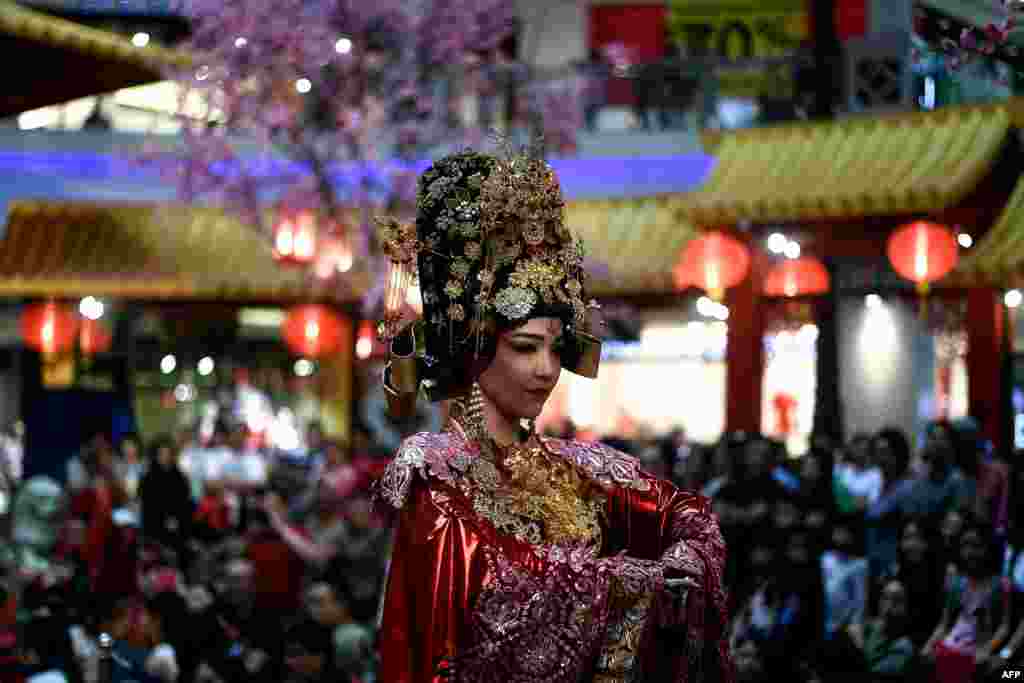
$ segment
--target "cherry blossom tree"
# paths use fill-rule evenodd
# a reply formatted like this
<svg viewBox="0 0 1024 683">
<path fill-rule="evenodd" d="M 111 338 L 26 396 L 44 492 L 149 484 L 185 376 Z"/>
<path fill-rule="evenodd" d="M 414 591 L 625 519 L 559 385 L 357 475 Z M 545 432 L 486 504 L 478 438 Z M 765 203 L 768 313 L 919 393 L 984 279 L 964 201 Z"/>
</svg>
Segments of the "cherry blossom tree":
<svg viewBox="0 0 1024 683">
<path fill-rule="evenodd" d="M 181 85 L 182 147 L 172 160 L 181 196 L 187 201 L 219 204 L 231 209 L 268 239 L 273 230 L 270 206 L 279 211 L 304 210 L 317 217 L 319 227 L 347 240 L 356 260 L 379 282 L 384 276 L 383 261 L 376 253 L 373 214 L 384 208 L 411 204 L 418 160 L 438 150 L 480 141 L 486 131 L 462 119 L 451 104 L 458 93 L 460 68 L 470 57 L 491 55 L 515 27 L 514 4 L 503 0 L 189 0 L 183 9 L 193 28 L 186 47 L 193 57 L 190 67 L 169 74 Z M 362 213 L 357 225 L 345 226 L 343 216 L 354 207 Z M 377 286 L 366 304 L 371 307 L 382 289 Z"/>
<path fill-rule="evenodd" d="M 943 56 L 946 67 L 951 73 L 977 61 L 997 57 L 1016 59 L 1019 55 L 1018 49 L 1010 41 L 1011 34 L 1020 22 L 1020 16 L 1024 6 L 1019 0 L 986 0 L 991 20 L 982 25 L 962 24 L 946 17 L 930 21 L 928 12 L 919 6 L 915 20 L 917 33 L 932 36 L 935 42 L 933 48 Z M 915 53 L 915 59 L 919 60 L 921 55 Z"/>
</svg>

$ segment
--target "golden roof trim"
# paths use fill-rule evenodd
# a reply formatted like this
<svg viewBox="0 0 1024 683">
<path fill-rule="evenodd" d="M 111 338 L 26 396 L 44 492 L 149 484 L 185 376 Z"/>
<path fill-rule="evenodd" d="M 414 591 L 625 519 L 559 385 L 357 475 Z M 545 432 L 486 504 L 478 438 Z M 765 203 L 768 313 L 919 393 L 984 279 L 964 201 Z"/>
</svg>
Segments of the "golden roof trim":
<svg viewBox="0 0 1024 683">
<path fill-rule="evenodd" d="M 1018 109 L 1017 103 L 997 106 L 950 108 L 929 112 L 852 118 L 834 122 L 773 126 L 709 136 L 706 141 L 717 162 L 704 186 L 687 195 L 685 214 L 694 223 L 709 225 L 734 224 L 741 221 L 792 221 L 933 211 L 955 205 L 983 179 L 1002 148 Z"/>
<path fill-rule="evenodd" d="M 291 270 L 274 262 L 269 241 L 220 209 L 173 204 L 65 202 L 18 200 L 9 203 L 6 233 L 0 241 L 0 296 L 79 296 L 89 295 L 147 299 L 186 299 L 260 301 L 318 299 L 339 302 L 355 301 L 370 285 L 369 276 L 357 268 L 352 275 L 353 288 L 343 292 L 312 280 L 299 269 Z M 588 258 L 607 265 L 611 276 L 591 276 L 588 290 L 596 296 L 673 291 L 672 270 L 679 251 L 696 231 L 682 216 L 685 195 L 664 195 L 639 198 L 574 201 L 567 206 L 567 225 L 584 240 Z"/>
<path fill-rule="evenodd" d="M 10 0 L 0 0 L 0 32 L 9 35 L 87 54 L 105 57 L 155 68 L 162 66 L 188 66 L 192 59 L 184 52 L 152 44 L 142 48 L 135 47 L 131 41 L 116 34 L 86 26 L 61 18 L 23 7 Z"/>
</svg>

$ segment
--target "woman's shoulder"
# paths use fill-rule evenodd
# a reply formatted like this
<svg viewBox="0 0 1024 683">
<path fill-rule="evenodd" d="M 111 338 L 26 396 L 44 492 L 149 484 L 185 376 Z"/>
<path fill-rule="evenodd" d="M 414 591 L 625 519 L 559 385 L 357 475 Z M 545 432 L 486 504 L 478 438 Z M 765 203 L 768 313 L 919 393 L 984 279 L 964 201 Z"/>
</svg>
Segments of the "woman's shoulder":
<svg viewBox="0 0 1024 683">
<path fill-rule="evenodd" d="M 651 476 L 643 473 L 638 459 L 597 441 L 580 441 L 541 437 L 544 444 L 549 450 L 568 459 L 591 474 L 599 483 L 609 486 L 618 486 L 643 491 L 651 489 Z"/>
<path fill-rule="evenodd" d="M 471 458 L 467 444 L 455 434 L 446 431 L 441 433 L 429 432 L 420 432 L 407 437 L 403 440 L 394 457 L 388 464 L 376 484 L 377 496 L 396 509 L 401 509 L 407 501 L 414 481 L 418 478 L 427 482 L 434 480 L 450 483 L 468 468 Z"/>
</svg>

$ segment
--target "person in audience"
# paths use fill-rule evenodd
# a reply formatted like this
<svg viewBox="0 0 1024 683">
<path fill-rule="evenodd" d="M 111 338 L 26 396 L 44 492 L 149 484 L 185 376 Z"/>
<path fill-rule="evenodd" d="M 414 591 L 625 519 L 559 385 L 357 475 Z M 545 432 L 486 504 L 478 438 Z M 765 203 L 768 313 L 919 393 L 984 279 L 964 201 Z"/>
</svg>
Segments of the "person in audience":
<svg viewBox="0 0 1024 683">
<path fill-rule="evenodd" d="M 749 635 L 742 635 L 732 645 L 732 654 L 734 662 L 737 683 L 760 683 L 764 681 L 768 681 L 765 661 L 761 653 L 761 647 L 756 639 Z"/>
<path fill-rule="evenodd" d="M 859 655 L 858 670 L 865 674 L 857 679 L 869 683 L 893 683 L 897 681 L 912 680 L 916 662 L 916 648 L 908 630 L 910 611 L 907 585 L 895 577 L 883 581 L 880 592 L 878 614 L 876 618 L 851 623 L 845 630 Z"/>
<path fill-rule="evenodd" d="M 970 502 L 970 484 L 956 466 L 958 447 L 955 432 L 947 422 L 938 421 L 931 424 L 926 430 L 925 441 L 921 456 L 926 468 L 926 475 L 915 479 L 913 487 L 909 493 L 907 502 L 913 514 L 920 516 L 932 516 L 941 514 L 952 506 L 961 506 Z"/>
<path fill-rule="evenodd" d="M 825 592 L 825 639 L 831 639 L 847 625 L 864 620 L 867 605 L 869 572 L 864 550 L 863 531 L 863 520 L 857 515 L 850 515 L 836 519 L 832 530 L 830 548 L 821 556 L 821 568 Z"/>
<path fill-rule="evenodd" d="M 193 507 L 189 482 L 179 467 L 177 446 L 170 437 L 162 436 L 152 441 L 149 467 L 140 484 L 139 496 L 142 507 L 142 531 L 147 538 L 173 549 L 180 555 L 184 553 L 191 534 Z"/>
<path fill-rule="evenodd" d="M 936 597 L 944 592 L 949 564 L 943 552 L 935 524 L 927 519 L 907 518 L 901 532 L 897 561 L 881 578 L 880 587 L 887 579 L 898 579 L 904 587 L 910 610 L 907 623 L 908 632 L 916 647 L 922 647 L 932 633 L 942 614 L 943 605 Z M 877 603 L 877 596 L 873 596 L 872 601 Z"/>
<path fill-rule="evenodd" d="M 373 677 L 376 666 L 374 651 L 374 634 L 370 628 L 354 619 L 345 596 L 345 587 L 340 583 L 334 581 L 314 583 L 306 594 L 307 610 L 312 620 L 332 632 L 334 650 L 333 654 L 335 670 L 342 680 L 366 683 Z"/>
<path fill-rule="evenodd" d="M 992 524 L 997 535 L 1005 536 L 1009 522 L 1010 468 L 1006 463 L 992 459 L 986 459 L 982 440 L 976 423 L 968 417 L 949 425 L 950 437 L 955 445 L 955 466 L 964 477 L 967 484 L 971 511 L 973 515 Z"/>
<path fill-rule="evenodd" d="M 204 482 L 204 493 L 195 511 L 193 521 L 193 529 L 196 538 L 204 542 L 213 543 L 223 540 L 230 531 L 231 527 L 230 509 L 223 489 L 219 481 L 211 479 Z"/>
<path fill-rule="evenodd" d="M 911 449 L 906 435 L 899 429 L 889 427 L 878 432 L 872 440 L 872 458 L 883 473 L 883 488 L 875 502 L 869 504 L 865 512 L 867 550 L 872 576 L 880 576 L 891 571 L 897 559 L 900 533 L 904 519 L 910 515 L 910 500 L 916 481 L 909 476 Z"/>
<path fill-rule="evenodd" d="M 713 498 L 713 507 L 718 516 L 726 542 L 731 547 L 748 547 L 753 537 L 763 532 L 764 526 L 771 524 L 776 504 L 788 498 L 790 494 L 772 475 L 774 467 L 772 446 L 759 436 L 749 438 L 740 443 L 727 443 L 726 450 L 738 458 L 730 479 Z M 733 553 L 729 555 L 726 577 L 730 583 L 746 572 L 745 563 L 747 559 L 743 553 Z"/>
<path fill-rule="evenodd" d="M 304 620 L 288 629 L 284 636 L 285 658 L 285 683 L 325 683 L 336 680 L 336 675 L 333 658 L 332 631 L 311 620 Z"/>
<path fill-rule="evenodd" d="M 291 524 L 283 501 L 275 494 L 266 495 L 263 504 L 271 527 L 288 546 L 308 565 L 315 576 L 325 572 L 329 563 L 339 552 L 348 539 L 347 506 L 357 484 L 356 474 L 348 468 L 339 467 L 327 474 L 318 484 L 317 503 L 300 528 Z"/>
<path fill-rule="evenodd" d="M 1009 633 L 1011 613 L 1011 590 L 1008 581 L 1000 576 L 1001 558 L 991 525 L 972 519 L 967 522 L 961 535 L 960 554 L 960 566 L 950 572 L 946 590 L 946 603 L 941 620 L 922 650 L 922 655 L 930 662 L 935 683 L 969 683 L 978 679 L 977 664 L 993 656 Z"/>
<path fill-rule="evenodd" d="M 800 505 L 803 510 L 805 527 L 819 537 L 826 537 L 830 523 L 837 512 L 836 498 L 833 483 L 833 449 L 813 445 L 799 461 L 799 477 Z"/>
<path fill-rule="evenodd" d="M 147 468 L 147 464 L 143 456 L 143 448 L 138 434 L 131 433 L 122 437 L 119 448 L 119 456 L 116 460 L 115 472 L 124 491 L 128 503 L 133 503 L 137 500 L 140 483 Z"/>
<path fill-rule="evenodd" d="M 945 511 L 940 517 L 939 531 L 940 539 L 940 554 L 944 565 L 953 564 L 958 564 L 960 560 L 959 553 L 959 544 L 961 535 L 968 516 L 964 509 L 954 506 Z"/>
<path fill-rule="evenodd" d="M 842 462 L 836 465 L 836 473 L 843 487 L 851 494 L 856 509 L 862 511 L 877 501 L 882 492 L 884 477 L 880 467 L 872 461 L 872 440 L 866 433 L 853 436 L 844 452 Z"/>
</svg>

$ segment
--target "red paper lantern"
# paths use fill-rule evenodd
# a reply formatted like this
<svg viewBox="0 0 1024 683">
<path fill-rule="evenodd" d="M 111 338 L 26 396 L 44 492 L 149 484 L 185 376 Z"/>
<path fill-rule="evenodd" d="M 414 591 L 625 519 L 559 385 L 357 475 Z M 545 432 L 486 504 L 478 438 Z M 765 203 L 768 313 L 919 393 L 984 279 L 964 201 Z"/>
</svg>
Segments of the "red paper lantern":
<svg viewBox="0 0 1024 683">
<path fill-rule="evenodd" d="M 887 251 L 890 262 L 899 275 L 918 284 L 919 292 L 926 293 L 930 283 L 943 277 L 955 267 L 959 258 L 959 248 L 954 233 L 943 225 L 925 221 L 915 221 L 896 230 L 889 238 Z"/>
<path fill-rule="evenodd" d="M 803 257 L 792 260 L 788 259 L 779 263 L 769 272 L 765 281 L 764 292 L 767 296 L 786 297 L 809 296 L 823 294 L 829 291 L 830 285 L 830 279 L 826 268 L 819 260 L 813 257 Z"/>
<path fill-rule="evenodd" d="M 20 321 L 22 335 L 26 344 L 30 347 L 44 354 L 52 354 L 64 352 L 72 348 L 79 330 L 79 316 L 65 306 L 52 302 L 29 305 L 23 310 Z"/>
<path fill-rule="evenodd" d="M 112 336 L 105 326 L 98 321 L 85 318 L 81 322 L 79 333 L 79 346 L 81 351 L 84 356 L 91 356 L 97 354 L 108 352 L 112 346 Z"/>
<path fill-rule="evenodd" d="M 750 266 L 750 255 L 746 246 L 741 242 L 720 231 L 711 231 L 689 242 L 682 253 L 673 273 L 676 286 L 681 290 L 691 285 L 705 290 L 714 300 L 720 300 L 727 288 L 737 285 L 746 277 Z"/>
<path fill-rule="evenodd" d="M 343 337 L 344 322 L 332 309 L 321 305 L 303 305 L 290 310 L 283 325 L 283 337 L 289 348 L 297 355 L 313 358 L 331 355 L 340 349 Z"/>
<path fill-rule="evenodd" d="M 274 228 L 274 255 L 276 259 L 282 262 L 306 265 L 312 263 L 316 255 L 317 247 L 317 226 L 316 215 L 310 211 L 295 212 L 284 210 L 279 212 L 279 218 Z"/>
</svg>

